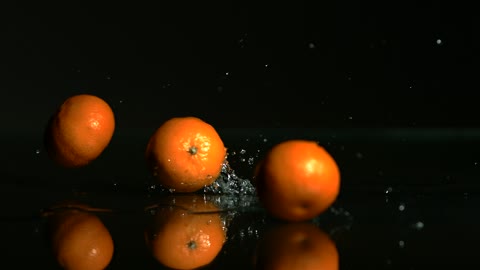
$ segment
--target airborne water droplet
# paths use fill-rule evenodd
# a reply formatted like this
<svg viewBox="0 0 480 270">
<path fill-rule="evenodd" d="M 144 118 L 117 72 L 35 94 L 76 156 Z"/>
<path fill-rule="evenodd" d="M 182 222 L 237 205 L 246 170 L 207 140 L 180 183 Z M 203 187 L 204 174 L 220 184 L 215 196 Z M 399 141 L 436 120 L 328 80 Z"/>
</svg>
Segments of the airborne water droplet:
<svg viewBox="0 0 480 270">
<path fill-rule="evenodd" d="M 419 221 L 415 223 L 411 226 L 415 229 L 418 230 L 422 230 L 424 227 L 424 223 L 421 221 Z"/>
</svg>

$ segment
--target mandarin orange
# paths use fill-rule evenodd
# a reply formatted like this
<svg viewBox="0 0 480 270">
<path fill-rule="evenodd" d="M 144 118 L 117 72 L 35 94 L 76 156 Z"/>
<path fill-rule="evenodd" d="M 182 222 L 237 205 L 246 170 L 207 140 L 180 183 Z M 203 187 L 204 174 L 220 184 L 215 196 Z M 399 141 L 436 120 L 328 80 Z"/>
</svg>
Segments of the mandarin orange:
<svg viewBox="0 0 480 270">
<path fill-rule="evenodd" d="M 272 147 L 262 160 L 258 162 L 254 172 L 254 181 L 259 199 L 268 212 L 275 218 L 290 221 L 304 221 L 315 217 L 331 206 L 338 196 L 340 189 L 340 172 L 336 162 L 330 154 L 316 142 L 305 140 L 287 140 Z"/>
<path fill-rule="evenodd" d="M 165 122 L 154 132 L 149 141 L 146 150 L 146 156 L 149 167 L 160 184 L 167 188 L 175 190 L 177 192 L 193 192 L 211 184 L 218 178 L 221 172 L 222 165 L 225 161 L 226 157 L 226 149 L 222 140 L 216 130 L 211 125 L 196 117 L 176 117 L 170 119 Z"/>
<path fill-rule="evenodd" d="M 315 270 L 319 269 L 326 270 L 339 270 L 339 254 L 335 243 L 328 234 L 312 223 L 299 222 L 301 223 L 283 223 L 269 229 L 259 242 L 256 249 L 254 261 L 255 269 L 271 270 Z"/>
<path fill-rule="evenodd" d="M 50 237 L 53 253 L 58 263 L 63 269 L 72 270 L 103 270 L 109 265 L 112 259 L 114 251 L 114 244 L 109 231 L 98 216 L 90 212 L 77 209 L 70 209 L 60 210 L 49 216 L 49 221 L 51 233 Z"/>
<path fill-rule="evenodd" d="M 96 96 L 87 94 L 80 94 L 68 98 L 64 102 L 53 115 L 48 124 L 45 135 L 46 148 L 50 157 L 59 164 L 65 167 L 72 168 L 85 166 L 97 158 L 104 150 L 110 142 L 114 132 L 115 126 L 114 114 L 110 106 L 102 99 Z"/>
<path fill-rule="evenodd" d="M 221 250 L 226 240 L 226 234 L 218 208 L 212 202 L 197 194 L 174 196 L 162 200 L 153 217 L 153 221 L 149 225 L 146 231 L 146 242 L 154 257 L 158 261 L 163 265 L 175 269 L 195 269 L 210 264 L 217 256 Z"/>
</svg>

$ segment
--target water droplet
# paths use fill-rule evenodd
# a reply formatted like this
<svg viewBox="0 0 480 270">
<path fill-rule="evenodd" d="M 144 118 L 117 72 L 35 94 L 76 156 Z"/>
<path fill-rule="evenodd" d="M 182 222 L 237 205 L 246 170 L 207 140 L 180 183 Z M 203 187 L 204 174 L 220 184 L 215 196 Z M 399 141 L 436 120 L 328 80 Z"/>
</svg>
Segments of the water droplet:
<svg viewBox="0 0 480 270">
<path fill-rule="evenodd" d="M 36 153 L 37 155 L 41 153 L 41 150 L 40 149 L 36 149 L 35 151 L 35 155 Z"/>
<path fill-rule="evenodd" d="M 269 65 L 270 64 L 267 64 L 263 65 L 267 68 Z"/>
<path fill-rule="evenodd" d="M 436 42 L 437 45 L 442 45 L 442 43 L 443 43 L 441 39 L 437 39 Z"/>
<path fill-rule="evenodd" d="M 109 76 L 107 76 L 106 79 L 109 80 L 112 78 Z"/>
<path fill-rule="evenodd" d="M 229 74 L 229 72 L 226 72 L 225 75 L 228 76 Z"/>
<path fill-rule="evenodd" d="M 348 120 L 352 120 L 353 118 L 353 116 L 348 116 Z"/>
<path fill-rule="evenodd" d="M 385 190 L 385 194 L 389 194 L 392 193 L 393 189 L 392 187 L 389 187 Z"/>
<path fill-rule="evenodd" d="M 245 148 L 244 150 L 243 148 L 240 152 L 240 154 L 245 154 L 246 152 Z"/>
<path fill-rule="evenodd" d="M 119 100 L 119 103 L 122 104 L 123 102 L 123 100 Z"/>
<path fill-rule="evenodd" d="M 362 153 L 358 152 L 356 153 L 355 154 L 356 158 L 359 159 L 363 159 L 363 157 L 364 157 Z"/>
<path fill-rule="evenodd" d="M 398 206 L 398 210 L 400 211 L 404 211 L 406 207 L 404 203 L 402 203 Z"/>
<path fill-rule="evenodd" d="M 255 158 L 252 157 L 248 158 L 248 163 L 249 165 L 253 165 L 254 163 L 254 159 Z"/>
<path fill-rule="evenodd" d="M 263 142 L 267 142 L 268 141 L 265 137 L 263 140 Z"/>
<path fill-rule="evenodd" d="M 474 162 L 474 165 L 477 166 L 478 164 L 478 162 Z"/>
<path fill-rule="evenodd" d="M 405 246 L 405 241 L 401 240 L 398 242 L 398 244 L 400 248 L 404 248 Z"/>
<path fill-rule="evenodd" d="M 412 225 L 413 228 L 417 230 L 422 230 L 424 227 L 424 223 L 422 221 L 418 221 Z"/>
<path fill-rule="evenodd" d="M 309 43 L 308 46 L 309 49 L 314 49 L 315 48 L 315 44 L 313 43 Z"/>
</svg>

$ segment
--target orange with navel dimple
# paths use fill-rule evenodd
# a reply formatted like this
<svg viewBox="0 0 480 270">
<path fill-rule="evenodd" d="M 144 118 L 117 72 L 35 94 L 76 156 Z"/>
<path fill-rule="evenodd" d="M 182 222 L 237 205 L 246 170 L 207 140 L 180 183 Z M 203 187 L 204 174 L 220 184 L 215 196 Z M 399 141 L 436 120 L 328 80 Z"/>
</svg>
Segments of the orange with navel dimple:
<svg viewBox="0 0 480 270">
<path fill-rule="evenodd" d="M 114 132 L 115 126 L 114 114 L 110 106 L 102 99 L 96 96 L 87 94 L 82 94 L 69 97 L 64 102 L 54 114 L 51 118 L 46 129 L 45 137 L 46 147 L 50 157 L 57 163 L 64 167 L 70 168 L 81 167 L 86 165 L 98 158 L 110 142 Z"/>
<path fill-rule="evenodd" d="M 305 140 L 288 140 L 275 145 L 256 166 L 254 174 L 254 181 L 259 199 L 271 215 L 276 218 L 289 221 L 304 221 L 315 217 L 331 206 L 338 196 L 340 189 L 340 171 L 334 158 L 322 147 L 317 142 Z"/>
<path fill-rule="evenodd" d="M 152 221 L 146 231 L 146 243 L 154 258 L 163 265 L 175 269 L 195 269 L 210 264 L 217 256 L 221 250 L 226 240 L 226 234 L 222 219 L 219 213 L 219 208 L 212 202 L 197 194 L 180 195 L 164 198 L 161 202 L 154 215 Z"/>
<path fill-rule="evenodd" d="M 160 184 L 167 188 L 175 190 L 175 192 L 193 192 L 211 184 L 220 176 L 222 166 L 226 158 L 226 149 L 222 140 L 216 130 L 211 125 L 196 117 L 176 117 L 170 119 L 165 122 L 154 132 L 149 141 L 146 150 L 146 156 L 149 168 Z"/>
</svg>

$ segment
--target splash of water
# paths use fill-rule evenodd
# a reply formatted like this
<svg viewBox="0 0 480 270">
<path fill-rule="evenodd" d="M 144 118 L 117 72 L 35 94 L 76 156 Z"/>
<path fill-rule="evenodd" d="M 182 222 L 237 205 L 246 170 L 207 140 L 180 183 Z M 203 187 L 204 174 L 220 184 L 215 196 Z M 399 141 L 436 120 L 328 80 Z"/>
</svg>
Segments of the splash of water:
<svg viewBox="0 0 480 270">
<path fill-rule="evenodd" d="M 252 183 L 247 179 L 243 179 L 237 176 L 234 170 L 229 166 L 228 162 L 224 162 L 220 175 L 215 182 L 208 186 L 203 189 L 203 192 L 207 194 L 212 194 L 239 195 L 255 195 L 256 190 Z"/>
</svg>

